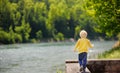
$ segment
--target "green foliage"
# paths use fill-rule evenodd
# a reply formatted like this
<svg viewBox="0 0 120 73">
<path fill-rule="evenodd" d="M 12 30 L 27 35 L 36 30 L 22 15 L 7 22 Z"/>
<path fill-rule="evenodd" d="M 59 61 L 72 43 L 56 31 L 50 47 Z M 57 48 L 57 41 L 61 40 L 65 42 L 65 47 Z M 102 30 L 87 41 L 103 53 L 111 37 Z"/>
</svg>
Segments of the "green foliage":
<svg viewBox="0 0 120 73">
<path fill-rule="evenodd" d="M 14 34 L 15 38 L 14 36 L 15 43 L 21 43 L 23 40 L 21 35 L 16 33 Z"/>
<path fill-rule="evenodd" d="M 2 30 L 0 30 L 0 42 L 4 44 L 9 43 L 10 43 L 10 37 L 9 33 L 6 32 Z"/>
<path fill-rule="evenodd" d="M 15 31 L 22 36 L 23 42 L 27 42 L 29 38 L 29 34 L 31 30 L 29 23 L 25 23 L 24 19 L 22 22 L 22 25 L 21 26 L 17 26 L 15 27 Z"/>
<path fill-rule="evenodd" d="M 81 28 L 80 26 L 76 26 L 75 29 L 75 36 L 74 34 L 75 39 L 78 37 L 80 32 L 79 32 Z"/>
<path fill-rule="evenodd" d="M 118 33 L 117 37 L 120 42 L 120 33 Z"/>
<path fill-rule="evenodd" d="M 2 30 L 0 30 L 0 42 L 2 42 L 3 44 L 7 44 L 10 43 L 8 44 L 13 43 L 21 43 L 22 41 L 22 37 L 18 34 L 13 32 L 13 31 L 10 26 L 10 31 L 8 32 L 6 32 Z"/>
<path fill-rule="evenodd" d="M 120 11 L 119 0 L 106 1 L 98 0 L 54 0 L 0 0 L 0 28 L 2 29 L 1 34 L 5 33 L 5 34 L 6 38 L 4 38 L 5 42 L 13 43 L 20 42 L 26 42 L 31 40 L 29 39 L 54 39 L 58 41 L 63 40 L 65 39 L 63 38 L 73 38 L 77 39 L 79 34 L 79 31 L 83 29 L 85 29 L 91 35 L 88 35 L 88 38 L 93 39 L 96 37 L 97 37 L 102 34 L 105 37 L 104 33 L 110 36 L 116 36 L 119 32 L 120 28 L 119 23 L 120 25 L 120 19 L 119 21 L 120 15 Z M 6 35 L 11 35 L 11 37 L 9 36 L 8 38 Z M 102 32 L 100 33 L 96 33 L 97 31 Z M 2 40 L 1 43 L 3 43 Z"/>
<path fill-rule="evenodd" d="M 22 38 L 20 34 L 15 33 L 12 29 L 12 27 L 10 27 L 9 29 L 9 33 L 10 37 L 9 35 L 10 39 L 10 43 L 21 43 L 22 42 Z"/>
<path fill-rule="evenodd" d="M 57 69 L 57 73 L 65 73 L 61 70 Z"/>
<path fill-rule="evenodd" d="M 55 40 L 59 41 L 63 41 L 64 39 L 64 35 L 60 32 L 56 35 L 55 36 Z"/>
<path fill-rule="evenodd" d="M 109 1 L 103 0 L 85 0 L 84 4 L 85 2 L 85 8 L 87 13 L 93 17 L 93 18 L 99 25 L 94 26 L 97 28 L 95 29 L 101 32 L 104 32 L 105 33 L 109 36 L 117 35 L 120 31 L 120 19 L 119 21 L 120 15 L 120 4 L 119 6 L 120 1 L 118 0 L 107 0 Z"/>
<path fill-rule="evenodd" d="M 9 28 L 10 33 L 9 31 L 10 36 L 8 37 L 12 38 L 10 40 L 11 43 L 15 43 L 15 35 L 12 29 L 12 27 Z"/>
<path fill-rule="evenodd" d="M 118 48 L 114 48 L 110 50 L 98 55 L 98 58 L 109 58 L 107 59 L 116 58 L 120 58 L 120 47 L 116 47 Z"/>
<path fill-rule="evenodd" d="M 35 39 L 31 39 L 30 42 L 32 43 L 36 43 L 39 42 Z"/>
<path fill-rule="evenodd" d="M 10 26 L 10 17 L 9 6 L 10 4 L 8 0 L 0 0 L 0 27 L 4 28 L 2 29 L 8 31 Z"/>
<path fill-rule="evenodd" d="M 11 23 L 14 23 L 14 26 L 19 24 L 19 22 L 21 15 L 19 11 L 17 11 L 18 7 L 16 3 L 11 3 L 9 8 L 10 14 Z"/>
<path fill-rule="evenodd" d="M 40 29 L 36 34 L 37 39 L 42 39 L 42 31 Z"/>
</svg>

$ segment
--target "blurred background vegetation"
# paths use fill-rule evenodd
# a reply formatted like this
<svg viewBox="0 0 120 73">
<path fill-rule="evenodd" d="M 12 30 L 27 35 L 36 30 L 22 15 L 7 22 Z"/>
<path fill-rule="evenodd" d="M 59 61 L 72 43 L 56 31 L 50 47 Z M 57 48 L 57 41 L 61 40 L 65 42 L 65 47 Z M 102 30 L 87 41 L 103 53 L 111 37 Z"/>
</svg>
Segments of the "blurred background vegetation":
<svg viewBox="0 0 120 73">
<path fill-rule="evenodd" d="M 104 53 L 98 55 L 98 59 L 120 59 L 120 47 L 115 47 L 117 48 L 110 49 L 109 51 L 105 51 Z"/>
<path fill-rule="evenodd" d="M 87 31 L 88 33 L 88 38 L 91 39 L 100 39 L 100 37 L 106 39 L 116 38 L 120 38 L 120 0 L 74 0 L 0 0 L 0 44 L 22 43 L 31 42 L 50 41 L 63 41 L 70 38 L 77 39 L 79 36 L 79 31 L 83 29 Z"/>
</svg>

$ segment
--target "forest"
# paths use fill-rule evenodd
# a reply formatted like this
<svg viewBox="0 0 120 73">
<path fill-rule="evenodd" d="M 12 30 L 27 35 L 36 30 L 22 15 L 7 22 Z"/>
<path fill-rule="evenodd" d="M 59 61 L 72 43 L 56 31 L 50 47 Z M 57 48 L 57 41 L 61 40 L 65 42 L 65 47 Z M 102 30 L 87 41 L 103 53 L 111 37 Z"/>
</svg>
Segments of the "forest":
<svg viewBox="0 0 120 73">
<path fill-rule="evenodd" d="M 84 29 L 85 30 L 88 32 L 88 38 L 94 40 L 102 38 L 107 40 L 113 38 L 120 38 L 120 0 L 0 0 L 0 44 L 5 44 L 22 43 L 33 42 L 33 43 L 37 42 L 46 41 L 63 41 L 70 38 L 77 39 L 79 38 L 79 34 L 80 30 Z"/>
</svg>

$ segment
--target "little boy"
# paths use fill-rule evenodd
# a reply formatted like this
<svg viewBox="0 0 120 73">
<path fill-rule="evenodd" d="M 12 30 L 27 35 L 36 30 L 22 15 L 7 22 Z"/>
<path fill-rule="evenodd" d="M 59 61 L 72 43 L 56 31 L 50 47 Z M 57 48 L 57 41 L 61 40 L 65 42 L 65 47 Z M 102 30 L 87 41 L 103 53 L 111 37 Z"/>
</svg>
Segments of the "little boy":
<svg viewBox="0 0 120 73">
<path fill-rule="evenodd" d="M 85 70 L 87 62 L 87 56 L 88 48 L 92 48 L 94 45 L 93 46 L 87 38 L 86 39 L 87 35 L 87 32 L 84 30 L 83 29 L 80 33 L 80 37 L 82 38 L 78 39 L 78 40 L 75 46 L 74 51 L 76 52 L 77 50 L 78 54 L 78 59 L 80 66 L 80 71 L 86 72 L 85 71 Z"/>
</svg>

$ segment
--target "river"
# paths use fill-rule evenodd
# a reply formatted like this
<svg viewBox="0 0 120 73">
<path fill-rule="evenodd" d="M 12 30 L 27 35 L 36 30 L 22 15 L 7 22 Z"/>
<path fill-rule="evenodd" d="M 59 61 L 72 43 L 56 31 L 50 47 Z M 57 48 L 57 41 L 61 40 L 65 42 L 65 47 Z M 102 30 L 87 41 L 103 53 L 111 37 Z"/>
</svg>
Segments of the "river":
<svg viewBox="0 0 120 73">
<path fill-rule="evenodd" d="M 73 47 L 74 49 L 75 42 L 60 42 L 56 43 L 46 43 L 30 44 L 20 44 L 4 45 L 0 45 L 0 73 L 56 73 L 57 70 L 63 70 L 64 72 L 65 66 L 65 60 L 70 59 L 77 59 L 77 53 L 73 52 Z M 89 59 L 93 58 L 92 59 L 96 58 L 97 54 L 107 50 L 111 49 L 112 45 L 116 42 L 114 41 L 92 41 L 92 42 L 95 46 L 94 48 L 90 49 L 89 50 L 88 57 Z"/>
</svg>

